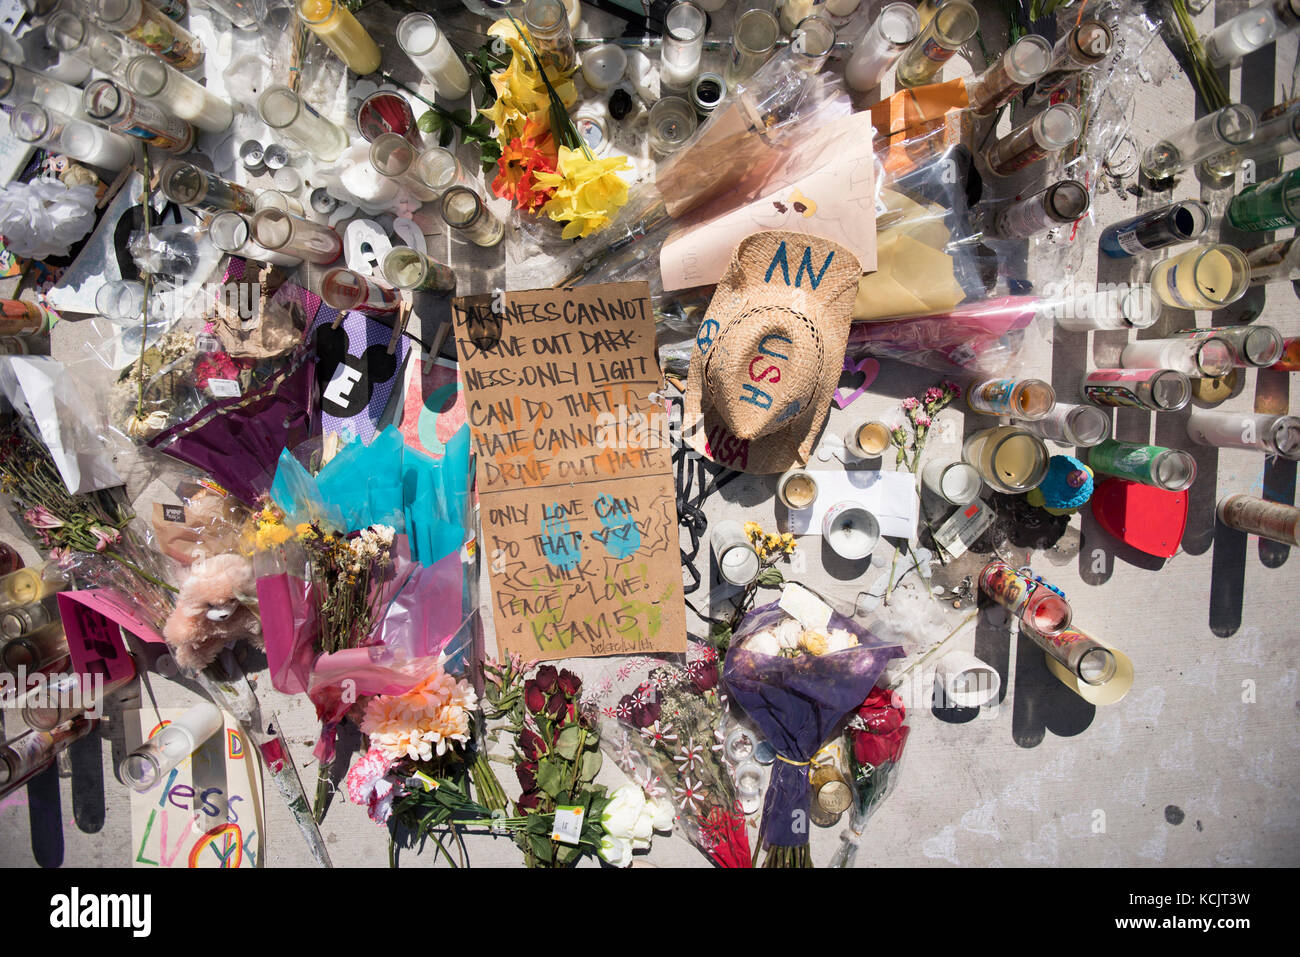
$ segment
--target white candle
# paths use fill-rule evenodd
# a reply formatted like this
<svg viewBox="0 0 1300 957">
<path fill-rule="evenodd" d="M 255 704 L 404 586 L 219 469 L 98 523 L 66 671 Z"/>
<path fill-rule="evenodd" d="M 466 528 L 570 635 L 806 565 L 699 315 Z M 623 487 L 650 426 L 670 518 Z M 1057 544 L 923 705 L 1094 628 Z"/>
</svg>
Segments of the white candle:
<svg viewBox="0 0 1300 957">
<path fill-rule="evenodd" d="M 396 183 L 376 170 L 367 160 L 363 160 L 349 165 L 341 172 L 340 181 L 345 190 L 362 203 L 375 206 L 387 206 L 397 198 L 398 187 Z"/>
<path fill-rule="evenodd" d="M 132 59 L 126 70 L 127 84 L 133 92 L 156 103 L 172 114 L 188 121 L 200 129 L 210 132 L 221 132 L 229 128 L 234 118 L 234 112 L 230 103 L 224 101 L 193 80 L 170 67 L 154 54 L 145 54 Z"/>
<path fill-rule="evenodd" d="M 467 70 L 431 17 L 420 13 L 412 13 L 403 18 L 398 25 L 397 38 L 400 46 L 425 77 L 433 83 L 438 93 L 451 99 L 459 99 L 469 92 L 470 78 Z"/>
</svg>

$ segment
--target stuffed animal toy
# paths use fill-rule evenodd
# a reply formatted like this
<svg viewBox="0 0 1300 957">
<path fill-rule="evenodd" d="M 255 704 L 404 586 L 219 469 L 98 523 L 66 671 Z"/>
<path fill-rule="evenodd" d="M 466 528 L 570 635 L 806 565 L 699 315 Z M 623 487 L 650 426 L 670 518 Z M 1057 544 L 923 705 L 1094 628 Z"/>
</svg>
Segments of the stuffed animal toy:
<svg viewBox="0 0 1300 957">
<path fill-rule="evenodd" d="M 256 612 L 242 602 L 240 598 L 254 595 L 256 584 L 251 561 L 236 554 L 220 554 L 195 562 L 177 597 L 176 607 L 165 624 L 163 633 L 179 666 L 196 671 L 208 666 L 223 648 L 242 638 L 249 638 L 261 646 L 261 623 Z"/>
</svg>

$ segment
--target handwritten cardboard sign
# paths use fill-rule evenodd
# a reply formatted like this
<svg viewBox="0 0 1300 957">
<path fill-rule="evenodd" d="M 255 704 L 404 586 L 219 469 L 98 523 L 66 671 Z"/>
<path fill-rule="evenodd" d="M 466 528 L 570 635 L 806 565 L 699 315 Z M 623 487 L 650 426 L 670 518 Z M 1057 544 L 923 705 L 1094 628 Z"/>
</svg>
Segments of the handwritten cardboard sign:
<svg viewBox="0 0 1300 957">
<path fill-rule="evenodd" d="M 453 310 L 467 415 L 476 454 L 485 564 L 489 567 L 498 650 L 540 659 L 685 650 L 685 625 L 671 456 L 662 403 L 653 397 L 661 386 L 648 284 L 636 281 L 562 290 L 544 289 L 456 299 Z"/>
</svg>

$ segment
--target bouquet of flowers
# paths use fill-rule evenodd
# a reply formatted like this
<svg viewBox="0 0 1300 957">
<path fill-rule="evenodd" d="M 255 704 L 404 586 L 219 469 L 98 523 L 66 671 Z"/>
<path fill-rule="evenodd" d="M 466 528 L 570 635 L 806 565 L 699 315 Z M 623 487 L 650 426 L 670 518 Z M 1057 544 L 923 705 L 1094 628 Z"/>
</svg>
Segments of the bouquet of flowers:
<svg viewBox="0 0 1300 957">
<path fill-rule="evenodd" d="M 906 715 L 901 696 L 896 692 L 874 687 L 848 725 L 847 736 L 849 743 L 849 769 L 856 796 L 851 812 L 849 829 L 842 834 L 842 842 L 832 861 L 832 867 L 848 868 L 854 865 L 864 829 L 870 817 L 895 787 L 898 767 L 911 728 L 904 723 Z"/>
<path fill-rule="evenodd" d="M 347 535 L 324 531 L 312 523 L 301 537 L 311 559 L 315 577 L 322 587 L 317 590 L 321 628 L 317 643 L 318 650 L 328 653 L 359 647 L 369 642 L 378 614 L 379 585 L 385 571 L 392 566 L 391 549 L 395 532 L 391 526 L 373 525 Z"/>
<path fill-rule="evenodd" d="M 776 603 L 756 608 L 746 617 L 727 654 L 723 677 L 729 692 L 778 752 L 765 800 L 760 833 L 769 850 L 764 867 L 812 867 L 808 846 L 810 791 L 809 769 L 811 760 L 846 715 L 863 701 L 890 658 L 904 655 L 900 646 L 882 642 L 859 624 L 831 611 L 825 629 L 806 628 Z"/>
<path fill-rule="evenodd" d="M 724 720 L 725 696 L 720 692 L 717 656 L 712 648 L 707 648 L 685 667 L 649 659 L 650 673 L 634 690 L 600 709 L 609 728 L 605 736 L 605 748 L 618 764 L 651 798 L 661 803 L 661 820 L 671 825 L 673 808 L 688 838 L 720 867 L 750 867 L 750 850 L 744 816 L 739 807 L 719 730 Z"/>
</svg>

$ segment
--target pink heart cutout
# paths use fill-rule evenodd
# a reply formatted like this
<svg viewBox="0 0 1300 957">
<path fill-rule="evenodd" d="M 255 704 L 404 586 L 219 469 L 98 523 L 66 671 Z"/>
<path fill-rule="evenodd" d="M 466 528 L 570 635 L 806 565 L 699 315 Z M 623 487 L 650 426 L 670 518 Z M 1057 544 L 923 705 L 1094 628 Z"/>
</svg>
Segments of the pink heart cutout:
<svg viewBox="0 0 1300 957">
<path fill-rule="evenodd" d="M 855 365 L 852 359 L 846 357 L 844 361 L 843 372 L 857 372 L 863 374 L 863 382 L 858 388 L 846 397 L 842 397 L 841 390 L 837 388 L 833 396 L 833 400 L 839 409 L 844 409 L 866 391 L 878 375 L 880 370 L 880 364 L 876 359 L 868 357 L 859 361 Z"/>
</svg>

